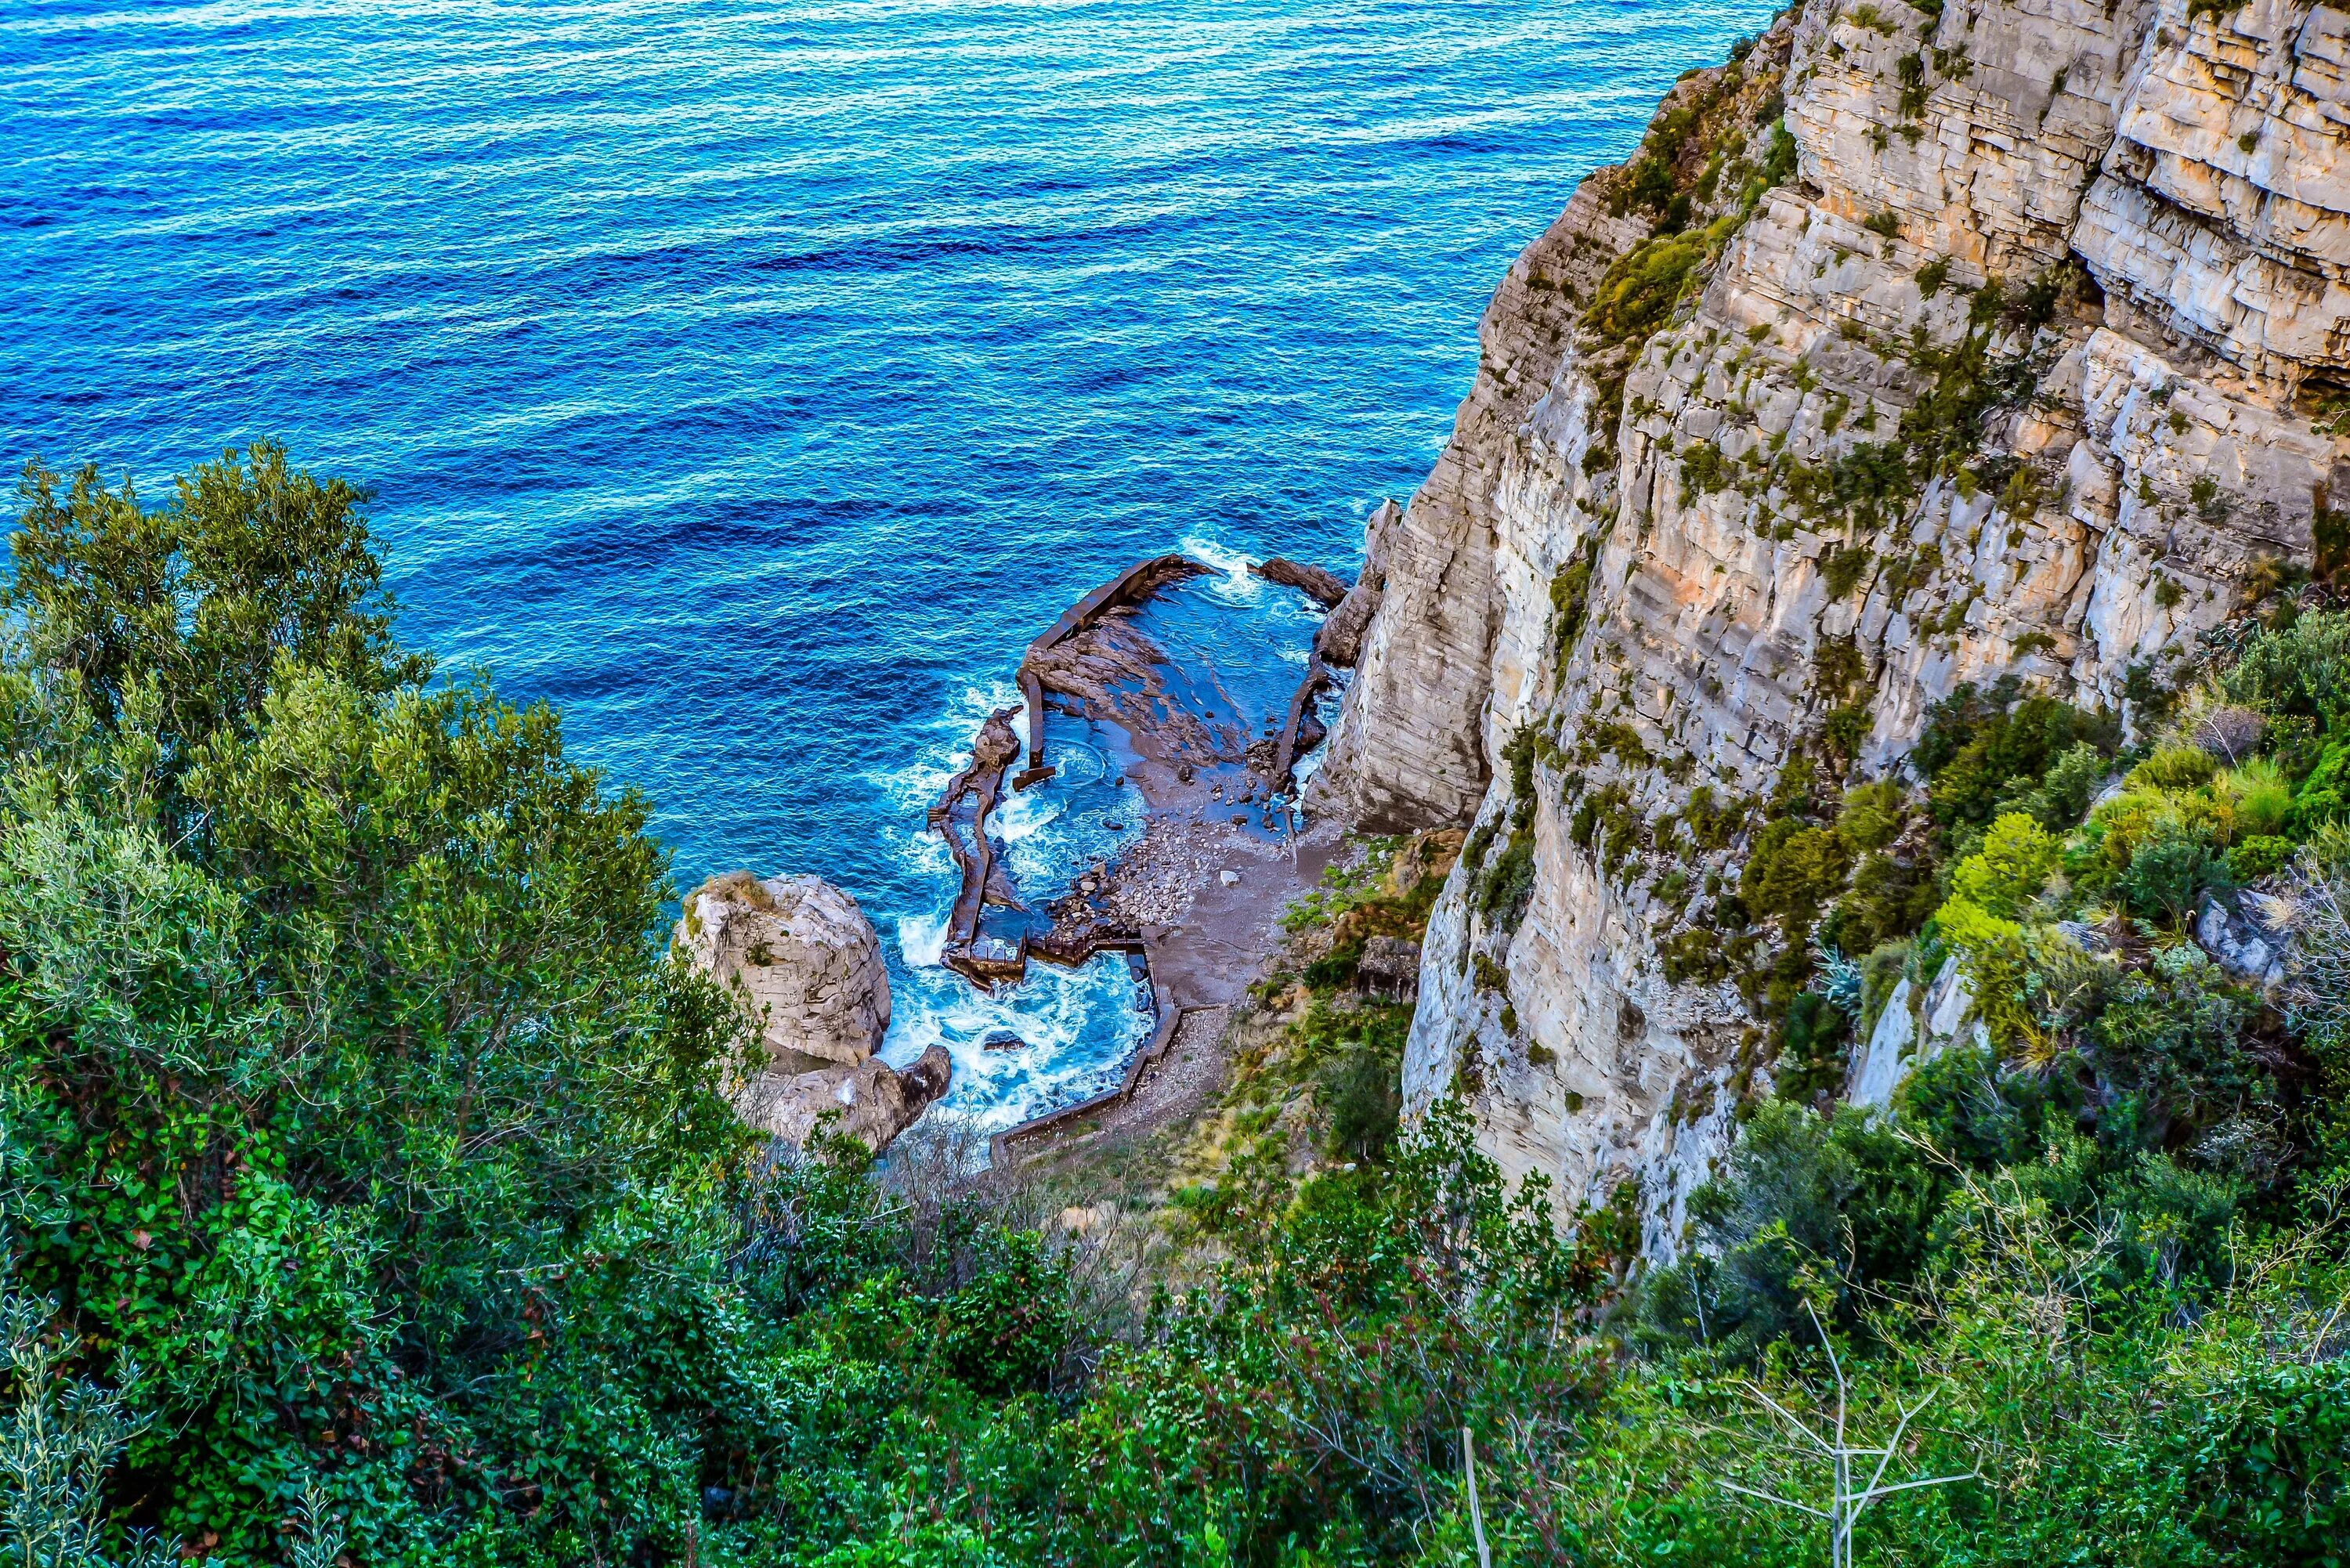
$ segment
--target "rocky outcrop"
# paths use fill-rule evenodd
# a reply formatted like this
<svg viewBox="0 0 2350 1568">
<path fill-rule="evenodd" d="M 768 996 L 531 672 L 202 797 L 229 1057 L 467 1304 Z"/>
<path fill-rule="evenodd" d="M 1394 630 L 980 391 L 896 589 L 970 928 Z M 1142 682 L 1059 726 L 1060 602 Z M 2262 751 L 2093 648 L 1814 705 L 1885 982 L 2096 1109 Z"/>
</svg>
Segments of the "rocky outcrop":
<svg viewBox="0 0 2350 1568">
<path fill-rule="evenodd" d="M 759 878 L 737 871 L 705 882 L 685 899 L 675 939 L 706 973 L 741 997 L 759 1024 L 770 1056 L 782 1063 L 807 1057 L 855 1066 L 869 1058 L 886 1036 L 890 1012 L 889 985 L 879 938 L 853 898 L 813 875 Z"/>
<path fill-rule="evenodd" d="M 912 1067 L 899 1073 L 874 1057 L 887 1033 L 890 1011 L 889 982 L 879 938 L 852 897 L 813 876 L 755 877 L 746 871 L 711 878 L 685 898 L 674 940 L 689 960 L 738 999 L 759 1030 L 766 1062 L 733 1090 L 733 1105 L 743 1120 L 797 1148 L 818 1129 L 858 1139 L 878 1154 L 947 1090 L 951 1063 L 942 1049 L 933 1046 Z"/>
<path fill-rule="evenodd" d="M 1497 612 L 1496 509 L 1505 468 L 1520 451 L 1519 431 L 1556 378 L 1584 299 L 1607 262 L 1643 231 L 1635 221 L 1608 216 L 1602 192 L 1586 182 L 1561 218 L 1514 263 L 1480 322 L 1480 369 L 1443 455 L 1403 512 L 1374 537 L 1385 592 L 1362 643 L 1357 672 L 1322 772 L 1335 805 L 1366 826 L 1382 832 L 1458 822 L 1473 811 L 1491 774 L 1480 730 L 1461 718 L 1479 714 L 1490 690 Z"/>
<path fill-rule="evenodd" d="M 1973 993 L 1956 957 L 1947 959 L 1931 981 L 1920 987 L 1905 977 L 1897 981 L 1858 1051 L 1845 1097 L 1849 1104 L 1883 1109 L 1891 1106 L 1898 1088 L 1908 1073 L 1955 1044 L 1984 1044 L 1988 1036 L 1982 1025 L 1973 1018 Z"/>
<path fill-rule="evenodd" d="M 1274 556 L 1251 567 L 1253 574 L 1268 581 L 1299 589 L 1325 610 L 1334 609 L 1348 593 L 1348 585 L 1326 568 Z"/>
<path fill-rule="evenodd" d="M 1355 584 L 1349 587 L 1317 630 L 1312 650 L 1325 664 L 1336 668 L 1352 668 L 1359 662 L 1364 640 L 1383 597 L 1386 572 L 1386 545 L 1401 516 L 1401 510 L 1389 499 L 1374 511 L 1366 527 L 1366 560 Z"/>
<path fill-rule="evenodd" d="M 819 1129 L 830 1136 L 856 1139 L 876 1154 L 884 1149 L 949 1089 L 951 1062 L 943 1046 L 933 1044 L 909 1068 L 898 1072 L 876 1058 L 853 1065 L 835 1065 L 801 1073 L 770 1072 L 753 1078 L 733 1096 L 736 1112 L 744 1121 L 795 1148 L 804 1147 Z"/>
<path fill-rule="evenodd" d="M 1384 541 L 1383 590 L 1317 789 L 1367 826 L 1474 821 L 1430 928 L 1404 1076 L 1409 1106 L 1463 1093 L 1496 1159 L 1589 1201 L 1638 1181 L 1651 1251 L 1677 1247 L 1685 1197 L 1734 1136 L 1736 1104 L 1770 1082 L 1763 1021 L 1721 960 L 1731 933 L 1716 914 L 1790 758 L 1819 753 L 1831 714 L 1853 777 L 1898 773 L 1932 704 L 1960 684 L 2012 674 L 2076 701 L 2132 710 L 2135 681 L 2222 628 L 2278 559 L 2310 564 L 2318 524 L 2350 493 L 2350 447 L 2334 431 L 2350 372 L 2350 16 L 2272 0 L 2189 16 L 2183 0 L 1950 0 L 1937 9 L 1811 0 L 1733 65 L 1677 86 L 1632 165 L 1595 175 L 1511 271 L 1482 323 L 1480 371 L 1443 458 Z M 1913 1034 L 1961 1032 L 1948 985 L 1898 1008 Z M 1858 1054 L 1865 1097 L 1886 1095 L 1904 1047 Z"/>
</svg>

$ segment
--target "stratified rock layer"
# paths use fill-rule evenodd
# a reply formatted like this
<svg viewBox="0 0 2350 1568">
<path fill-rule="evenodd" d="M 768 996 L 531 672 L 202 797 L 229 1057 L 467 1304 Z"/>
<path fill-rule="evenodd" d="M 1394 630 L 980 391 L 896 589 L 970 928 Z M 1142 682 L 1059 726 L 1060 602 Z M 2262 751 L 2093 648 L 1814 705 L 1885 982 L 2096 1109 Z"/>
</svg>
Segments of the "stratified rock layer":
<svg viewBox="0 0 2350 1568">
<path fill-rule="evenodd" d="M 1481 325 L 1481 368 L 1444 457 L 1380 543 L 1384 586 L 1319 788 L 1374 828 L 1475 819 L 1476 829 L 1430 926 L 1404 1079 L 1412 1109 L 1457 1090 L 1475 1106 L 1485 1146 L 1510 1172 L 1544 1171 L 1570 1199 L 1638 1181 L 1652 1252 L 1679 1245 L 1686 1194 L 1727 1148 L 1737 1098 L 1767 1080 L 1757 1020 L 1731 984 L 1669 980 L 1661 954 L 1721 945 L 1706 874 L 1734 880 L 1744 841 L 1659 852 L 1701 785 L 1721 800 L 1755 801 L 1833 707 L 1861 706 L 1860 772 L 1897 771 L 1939 697 L 2011 671 L 2076 701 L 2129 708 L 2132 670 L 2160 667 L 2226 622 L 2270 559 L 2311 560 L 2314 523 L 2350 494 L 2350 447 L 2332 432 L 2350 369 L 2350 16 L 2275 0 L 2188 17 L 2182 0 L 1951 0 L 1938 11 L 1814 0 L 1762 39 L 1731 78 L 1703 72 L 1676 87 L 1649 146 L 1678 107 L 1742 115 L 1769 88 L 1745 151 L 1700 187 L 1684 236 L 1727 214 L 1680 305 L 1648 337 L 1601 342 L 1584 317 L 1608 266 L 1652 233 L 1623 171 L 1601 171 L 1510 271 Z M 1818 484 L 1928 431 L 1970 334 L 1988 369 L 2012 379 L 1981 451 L 1895 491 L 1881 512 L 1818 509 Z M 1856 1094 L 1881 1098 L 1898 1063 L 1864 1054 Z M 1733 192 L 1743 170 L 1793 170 L 1747 208 Z M 1497 895 L 1492 866 L 1509 844 L 1522 858 L 1518 897 Z"/>
</svg>

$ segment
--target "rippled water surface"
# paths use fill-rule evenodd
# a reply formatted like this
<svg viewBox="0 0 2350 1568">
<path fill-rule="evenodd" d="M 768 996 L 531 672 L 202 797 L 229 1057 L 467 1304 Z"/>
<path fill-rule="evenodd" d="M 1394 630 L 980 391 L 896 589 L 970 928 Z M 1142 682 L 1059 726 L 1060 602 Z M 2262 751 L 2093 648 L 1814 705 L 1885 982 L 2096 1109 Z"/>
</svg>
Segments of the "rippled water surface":
<svg viewBox="0 0 2350 1568">
<path fill-rule="evenodd" d="M 1759 3 L 1165 0 L 963 3 L 98 5 L 0 1 L 0 456 L 126 470 L 157 495 L 169 474 L 226 444 L 276 434 L 304 462 L 368 482 L 409 637 L 564 710 L 572 749 L 651 795 L 681 884 L 733 866 L 819 871 L 854 891 L 890 942 L 898 1000 L 890 1057 L 948 1043 L 968 1108 L 1001 1122 L 1103 1082 L 1140 1026 L 1124 964 L 1034 979 L 1019 996 L 978 998 L 933 962 L 952 880 L 920 815 L 1029 639 L 1080 593 L 1140 556 L 1180 545 L 1224 565 L 1281 552 L 1350 570 L 1363 514 L 1424 475 L 1475 366 L 1475 320 L 1502 270 L 1592 166 L 1622 156 L 1670 79 L 1766 18 Z M 1022 864 L 1040 867 L 1098 849 L 1043 808 L 1006 817 Z M 979 1052 L 1001 1027 L 1032 1043 L 1023 1054 Z"/>
</svg>

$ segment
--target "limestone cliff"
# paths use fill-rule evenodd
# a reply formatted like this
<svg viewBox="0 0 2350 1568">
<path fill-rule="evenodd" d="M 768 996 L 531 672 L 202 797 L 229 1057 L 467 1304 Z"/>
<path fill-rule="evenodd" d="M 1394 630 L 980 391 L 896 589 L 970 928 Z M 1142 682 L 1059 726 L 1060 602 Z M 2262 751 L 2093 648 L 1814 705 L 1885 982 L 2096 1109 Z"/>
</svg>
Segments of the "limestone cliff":
<svg viewBox="0 0 2350 1568">
<path fill-rule="evenodd" d="M 1676 1246 L 1686 1193 L 1733 1137 L 1737 1102 L 1768 1081 L 1770 937 L 1721 917 L 1752 838 L 1815 764 L 1838 784 L 1898 773 L 1934 701 L 2005 674 L 2129 716 L 2151 677 L 2213 635 L 2287 563 L 2333 568 L 2350 483 L 2350 14 L 2282 0 L 2216 9 L 2204 0 L 1940 0 L 1929 6 L 1813 0 L 1724 67 L 1683 79 L 1630 164 L 1595 174 L 1504 280 L 1482 322 L 1481 367 L 1449 448 L 1409 506 L 1372 542 L 1384 589 L 1318 790 L 1373 827 L 1474 820 L 1431 925 L 1405 1071 L 1408 1106 L 1457 1087 L 1507 1170 L 1549 1172 L 1567 1197 L 1595 1199 L 1635 1178 L 1652 1251 Z"/>
</svg>

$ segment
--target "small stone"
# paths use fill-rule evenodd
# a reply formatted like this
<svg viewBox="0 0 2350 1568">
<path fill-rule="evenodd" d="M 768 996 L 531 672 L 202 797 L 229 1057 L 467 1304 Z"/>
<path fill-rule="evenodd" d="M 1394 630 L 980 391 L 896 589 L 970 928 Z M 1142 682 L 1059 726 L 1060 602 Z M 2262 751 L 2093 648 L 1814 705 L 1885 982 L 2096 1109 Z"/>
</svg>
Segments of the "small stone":
<svg viewBox="0 0 2350 1568">
<path fill-rule="evenodd" d="M 989 1033 L 982 1041 L 982 1049 L 987 1051 L 1006 1051 L 1026 1049 L 1027 1044 L 1023 1038 L 1009 1031 L 998 1030 Z"/>
<path fill-rule="evenodd" d="M 1219 879 L 1222 885 L 1228 888 L 1238 885 L 1242 879 L 1240 874 L 1234 870 L 1226 869 L 1220 873 Z"/>
</svg>

